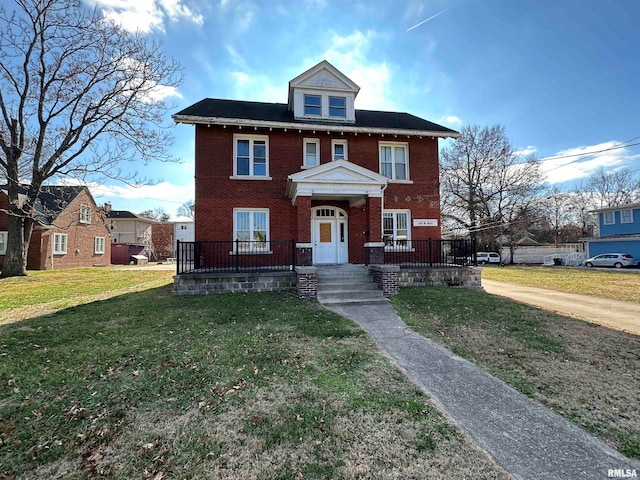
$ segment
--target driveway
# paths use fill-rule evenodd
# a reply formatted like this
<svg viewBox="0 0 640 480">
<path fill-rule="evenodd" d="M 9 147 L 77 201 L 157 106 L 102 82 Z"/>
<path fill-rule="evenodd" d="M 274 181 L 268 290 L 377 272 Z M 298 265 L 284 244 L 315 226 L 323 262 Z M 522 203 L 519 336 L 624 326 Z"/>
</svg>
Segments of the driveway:
<svg viewBox="0 0 640 480">
<path fill-rule="evenodd" d="M 506 297 L 521 302 L 559 313 L 638 335 L 640 335 L 640 304 L 618 301 L 539 288 L 482 279 L 482 285 L 487 293 Z"/>
</svg>

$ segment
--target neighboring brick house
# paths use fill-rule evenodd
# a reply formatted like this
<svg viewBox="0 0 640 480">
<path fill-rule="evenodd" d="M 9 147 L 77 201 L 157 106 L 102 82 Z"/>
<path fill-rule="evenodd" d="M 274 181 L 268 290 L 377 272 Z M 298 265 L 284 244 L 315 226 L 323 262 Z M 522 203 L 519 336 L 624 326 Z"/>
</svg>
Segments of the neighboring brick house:
<svg viewBox="0 0 640 480">
<path fill-rule="evenodd" d="M 458 132 L 407 113 L 355 110 L 354 102 L 360 87 L 324 60 L 289 82 L 289 96 L 287 104 L 211 99 L 205 99 L 173 115 L 174 122 L 195 125 L 195 205 L 195 241 L 226 240 L 248 241 L 240 254 L 260 253 L 265 241 L 296 239 L 297 265 L 355 263 L 380 263 L 386 249 L 406 248 L 411 241 L 441 238 L 439 183 L 438 138 L 458 138 Z"/>
<path fill-rule="evenodd" d="M 587 258 L 606 253 L 627 253 L 633 256 L 637 259 L 640 259 L 640 203 L 633 203 L 619 206 L 599 209 L 593 211 L 598 215 L 599 233 L 599 237 L 586 238 L 587 250 Z"/>
<path fill-rule="evenodd" d="M 27 270 L 42 270 L 108 265 L 110 261 L 110 251 L 109 232 L 105 223 L 103 212 L 97 206 L 88 188 L 81 186 L 43 186 L 37 200 L 36 207 L 36 222 L 30 242 L 27 260 Z M 8 198 L 5 189 L 0 188 L 0 269 L 3 264 L 6 251 L 7 219 Z"/>
</svg>

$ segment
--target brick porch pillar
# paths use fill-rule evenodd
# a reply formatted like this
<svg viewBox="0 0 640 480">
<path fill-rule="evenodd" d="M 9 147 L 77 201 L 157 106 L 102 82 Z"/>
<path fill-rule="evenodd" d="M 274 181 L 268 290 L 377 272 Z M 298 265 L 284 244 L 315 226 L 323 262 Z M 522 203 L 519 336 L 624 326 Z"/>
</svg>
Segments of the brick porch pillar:
<svg viewBox="0 0 640 480">
<path fill-rule="evenodd" d="M 368 241 L 364 244 L 365 250 L 365 263 L 368 265 L 379 265 L 384 264 L 384 244 L 382 241 L 382 198 L 369 196 L 366 203 L 367 219 Z"/>
<path fill-rule="evenodd" d="M 312 266 L 312 260 L 311 227 L 311 196 L 299 196 L 297 199 L 297 241 L 296 248 L 297 252 L 296 262 L 298 266 Z"/>
</svg>

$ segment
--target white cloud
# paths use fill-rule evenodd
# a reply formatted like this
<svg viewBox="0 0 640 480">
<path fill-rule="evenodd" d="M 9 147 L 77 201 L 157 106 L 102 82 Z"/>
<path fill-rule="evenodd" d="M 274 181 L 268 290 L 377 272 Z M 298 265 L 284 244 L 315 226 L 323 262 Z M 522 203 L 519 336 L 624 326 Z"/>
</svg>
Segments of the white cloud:
<svg viewBox="0 0 640 480">
<path fill-rule="evenodd" d="M 454 115 L 446 115 L 441 118 L 442 123 L 443 122 L 449 124 L 453 124 L 460 125 L 462 124 L 462 120 L 458 117 Z"/>
<path fill-rule="evenodd" d="M 577 147 L 560 151 L 555 155 L 541 161 L 541 168 L 549 183 L 553 184 L 582 179 L 590 176 L 602 168 L 612 171 L 627 167 L 640 156 L 631 154 L 627 148 L 610 149 L 620 146 L 620 142 L 610 141 L 594 145 Z"/>
<path fill-rule="evenodd" d="M 133 2 L 129 0 L 87 0 L 88 4 L 98 7 L 105 17 L 113 21 L 129 31 L 139 31 L 143 33 L 148 33 L 155 30 L 164 31 L 164 24 L 167 19 L 174 22 L 184 19 L 200 26 L 204 23 L 204 16 L 194 12 L 181 2 L 184 0 L 137 0 Z"/>
<path fill-rule="evenodd" d="M 534 146 L 528 146 L 520 150 L 515 151 L 512 153 L 516 156 L 526 156 L 534 154 L 537 150 L 538 149 Z"/>
</svg>

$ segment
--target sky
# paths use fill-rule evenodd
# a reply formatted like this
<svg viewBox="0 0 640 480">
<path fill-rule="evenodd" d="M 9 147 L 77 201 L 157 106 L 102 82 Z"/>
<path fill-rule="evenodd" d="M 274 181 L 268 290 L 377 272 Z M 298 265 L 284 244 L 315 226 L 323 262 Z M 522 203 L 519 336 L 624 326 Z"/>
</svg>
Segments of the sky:
<svg viewBox="0 0 640 480">
<path fill-rule="evenodd" d="M 549 183 L 570 189 L 604 167 L 606 171 L 627 169 L 637 176 L 640 168 L 640 138 L 640 0 L 365 0 L 136 0 L 83 0 L 132 31 L 138 30 L 153 40 L 162 40 L 165 54 L 181 63 L 185 79 L 178 90 L 168 92 L 167 102 L 172 106 L 167 117 L 206 97 L 214 98 L 287 103 L 287 82 L 325 58 L 360 86 L 355 108 L 407 112 L 456 130 L 466 125 L 504 126 L 509 140 L 519 153 L 536 155 Z M 173 216 L 182 204 L 194 198 L 194 126 L 178 125 L 172 129 L 175 140 L 169 151 L 182 162 L 156 165 L 144 173 L 157 181 L 155 185 L 136 188 L 109 182 L 91 188 L 97 203 L 111 202 L 114 209 L 136 211 L 160 208 Z M 588 157 L 573 155 L 601 151 Z"/>
</svg>

